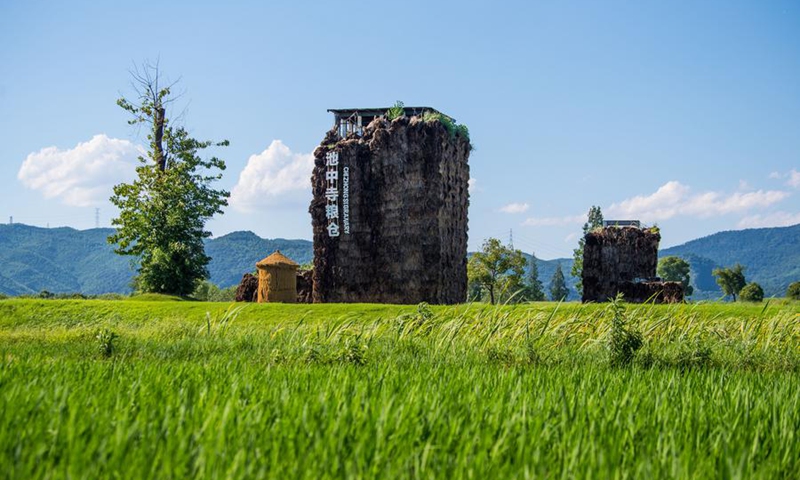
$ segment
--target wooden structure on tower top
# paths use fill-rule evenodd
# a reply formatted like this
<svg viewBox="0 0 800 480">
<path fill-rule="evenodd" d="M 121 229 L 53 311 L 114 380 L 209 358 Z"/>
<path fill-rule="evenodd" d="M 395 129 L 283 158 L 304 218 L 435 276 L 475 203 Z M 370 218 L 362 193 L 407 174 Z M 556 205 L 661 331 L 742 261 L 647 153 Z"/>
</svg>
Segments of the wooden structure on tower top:
<svg viewBox="0 0 800 480">
<path fill-rule="evenodd" d="M 363 135 L 363 129 L 376 118 L 386 115 L 387 111 L 394 107 L 385 107 L 381 108 L 359 108 L 337 109 L 328 109 L 327 111 L 333 113 L 335 121 L 334 127 L 340 137 L 343 138 L 352 133 L 359 135 Z M 418 107 L 409 107 L 403 106 L 403 115 L 407 117 L 416 116 L 420 116 L 427 112 L 441 114 L 448 118 L 455 124 L 455 119 L 433 108 L 424 106 Z"/>
</svg>

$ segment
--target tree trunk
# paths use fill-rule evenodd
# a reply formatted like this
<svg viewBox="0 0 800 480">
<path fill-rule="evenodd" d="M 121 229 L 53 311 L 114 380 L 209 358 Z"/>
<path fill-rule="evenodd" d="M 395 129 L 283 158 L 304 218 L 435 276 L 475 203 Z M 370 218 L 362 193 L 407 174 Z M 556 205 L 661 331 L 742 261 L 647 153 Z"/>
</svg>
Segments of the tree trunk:
<svg viewBox="0 0 800 480">
<path fill-rule="evenodd" d="M 489 286 L 488 291 L 489 289 L 490 299 L 490 304 L 494 305 L 495 303 L 494 290 L 493 286 Z"/>
<path fill-rule="evenodd" d="M 165 116 L 165 110 L 163 106 L 155 106 L 154 127 L 153 125 L 154 133 L 154 141 L 153 143 L 155 156 L 155 160 L 161 172 L 166 171 L 166 158 L 163 151 L 163 139 Z"/>
</svg>

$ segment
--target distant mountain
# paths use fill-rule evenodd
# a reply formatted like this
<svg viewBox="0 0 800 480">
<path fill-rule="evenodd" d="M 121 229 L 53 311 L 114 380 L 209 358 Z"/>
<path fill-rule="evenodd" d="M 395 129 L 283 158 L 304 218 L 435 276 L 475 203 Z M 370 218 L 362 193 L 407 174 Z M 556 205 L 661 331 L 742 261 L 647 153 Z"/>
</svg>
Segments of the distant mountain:
<svg viewBox="0 0 800 480">
<path fill-rule="evenodd" d="M 132 290 L 130 284 L 136 270 L 136 263 L 133 258 L 116 255 L 105 239 L 115 231 L 109 228 L 93 229 L 79 231 L 68 227 L 47 229 L 20 224 L 0 225 L 0 293 L 8 295 L 32 294 L 45 290 L 55 293 L 67 293 L 78 292 L 86 294 L 117 293 L 128 293 Z M 256 262 L 278 249 L 300 264 L 311 262 L 313 258 L 312 242 L 305 240 L 263 239 L 250 232 L 235 232 L 206 241 L 206 253 L 213 258 L 209 264 L 210 280 L 219 286 L 226 287 L 237 284 L 244 273 L 254 271 Z"/>
<path fill-rule="evenodd" d="M 670 255 L 680 256 L 690 262 L 692 281 L 698 291 L 692 298 L 716 298 L 722 295 L 711 272 L 715 268 L 732 266 L 738 262 L 746 267 L 744 272 L 747 280 L 758 282 L 764 289 L 766 296 L 784 296 L 790 282 L 800 281 L 800 224 L 793 226 L 742 230 L 721 232 L 694 240 L 681 245 L 661 250 L 659 258 Z"/>
<path fill-rule="evenodd" d="M 15 295 L 38 292 L 45 290 L 56 293 L 80 292 L 85 294 L 128 293 L 136 267 L 131 258 L 116 255 L 105 239 L 114 231 L 110 229 L 77 230 L 70 228 L 43 228 L 16 224 L 0 226 L 0 294 Z M 722 296 L 710 272 L 715 268 L 740 263 L 746 267 L 745 273 L 748 281 L 758 281 L 769 295 L 783 296 L 789 283 L 800 280 L 800 225 L 789 227 L 722 232 L 660 251 L 660 256 L 675 255 L 685 258 L 691 265 L 693 282 L 697 291 L 693 298 L 714 298 Z M 212 259 L 209 265 L 210 280 L 221 287 L 236 286 L 244 273 L 254 271 L 256 262 L 277 249 L 300 264 L 313 261 L 312 242 L 306 240 L 264 239 L 251 232 L 239 231 L 206 241 L 206 252 Z M 539 276 L 547 291 L 557 264 L 561 263 L 570 292 L 569 300 L 578 299 L 574 286 L 576 280 L 569 275 L 573 263 L 571 259 L 538 260 Z"/>
<path fill-rule="evenodd" d="M 46 290 L 56 293 L 69 292 L 81 292 L 89 294 L 130 291 L 130 282 L 134 272 L 130 258 L 116 255 L 106 239 L 113 229 L 94 229 L 79 231 L 68 227 L 47 229 L 18 224 L 10 225 L 0 225 L 0 293 L 11 295 L 34 293 Z"/>
<path fill-rule="evenodd" d="M 299 264 L 313 263 L 313 242 L 306 240 L 264 239 L 249 231 L 239 231 L 206 241 L 206 254 L 212 258 L 208 268 L 211 276 L 210 281 L 223 288 L 240 283 L 243 273 L 256 271 L 255 263 L 262 259 L 276 250 L 280 250 L 285 255 Z"/>
</svg>

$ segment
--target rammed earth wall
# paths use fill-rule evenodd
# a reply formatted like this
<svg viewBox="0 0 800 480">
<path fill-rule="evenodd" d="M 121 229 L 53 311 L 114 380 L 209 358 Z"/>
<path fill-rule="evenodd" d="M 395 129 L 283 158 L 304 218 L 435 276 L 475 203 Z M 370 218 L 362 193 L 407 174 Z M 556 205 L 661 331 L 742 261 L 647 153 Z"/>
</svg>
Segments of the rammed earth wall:
<svg viewBox="0 0 800 480">
<path fill-rule="evenodd" d="M 315 152 L 315 166 L 312 178 L 313 199 L 310 207 L 314 239 L 313 302 L 367 302 L 411 304 L 421 302 L 449 304 L 466 301 L 467 223 L 470 142 L 460 135 L 451 135 L 440 121 L 423 122 L 419 117 L 400 117 L 391 122 L 381 118 L 372 122 L 361 137 L 353 135 L 341 139 L 331 130 Z"/>
<path fill-rule="evenodd" d="M 587 233 L 585 239 L 582 278 L 583 294 L 582 301 L 587 302 L 605 302 L 622 292 L 628 301 L 644 301 L 648 298 L 634 298 L 656 292 L 653 288 L 656 284 L 651 282 L 647 288 L 631 285 L 639 279 L 650 279 L 656 276 L 660 235 L 656 230 L 631 227 L 608 227 Z M 674 286 L 670 286 L 668 290 L 672 291 Z"/>
</svg>

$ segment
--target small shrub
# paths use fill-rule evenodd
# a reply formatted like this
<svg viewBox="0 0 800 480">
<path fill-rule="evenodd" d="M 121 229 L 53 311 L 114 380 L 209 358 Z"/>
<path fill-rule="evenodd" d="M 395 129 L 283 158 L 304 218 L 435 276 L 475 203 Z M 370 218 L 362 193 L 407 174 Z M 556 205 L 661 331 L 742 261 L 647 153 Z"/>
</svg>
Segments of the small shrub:
<svg viewBox="0 0 800 480">
<path fill-rule="evenodd" d="M 622 296 L 619 295 L 611 301 L 610 307 L 613 313 L 610 339 L 609 343 L 610 363 L 615 366 L 626 366 L 630 364 L 634 358 L 636 351 L 642 347 L 643 343 L 642 336 L 640 332 L 629 325 L 625 316 L 625 309 L 622 303 Z"/>
<path fill-rule="evenodd" d="M 325 359 L 324 353 L 320 345 L 316 344 L 312 344 L 307 346 L 303 355 L 303 359 L 305 363 L 309 364 L 316 363 L 324 363 Z"/>
<path fill-rule="evenodd" d="M 427 111 L 423 115 L 423 121 L 427 123 L 437 121 L 441 122 L 447 131 L 451 138 L 455 137 L 458 131 L 458 129 L 456 125 L 451 118 L 438 112 Z"/>
<path fill-rule="evenodd" d="M 535 347 L 534 342 L 530 341 L 526 341 L 525 355 L 525 359 L 527 363 L 533 365 L 537 365 L 541 363 L 541 358 Z"/>
<path fill-rule="evenodd" d="M 97 295 L 95 298 L 99 300 L 123 300 L 127 298 L 127 296 L 122 294 L 116 293 L 105 293 L 103 294 Z"/>
<path fill-rule="evenodd" d="M 638 352 L 635 357 L 635 364 L 642 368 L 647 369 L 653 368 L 655 366 L 658 359 L 652 350 L 647 349 Z"/>
<path fill-rule="evenodd" d="M 789 299 L 796 300 L 800 300 L 800 281 L 794 282 L 789 285 L 787 289 L 786 296 Z"/>
<path fill-rule="evenodd" d="M 492 363 L 500 363 L 508 366 L 513 364 L 517 361 L 513 351 L 509 348 L 496 345 L 491 345 L 486 352 L 488 360 Z"/>
<path fill-rule="evenodd" d="M 112 356 L 115 350 L 114 341 L 118 336 L 116 333 L 112 332 L 107 329 L 99 330 L 96 336 L 97 344 L 99 352 L 104 358 L 108 358 Z"/>
<path fill-rule="evenodd" d="M 743 287 L 740 293 L 740 300 L 744 301 L 753 302 L 759 302 L 763 301 L 764 297 L 764 292 L 762 288 L 759 284 L 755 282 L 751 282 Z"/>
<path fill-rule="evenodd" d="M 387 120 L 391 121 L 404 115 L 405 111 L 404 110 L 404 103 L 398 100 L 394 105 L 387 110 L 386 114 Z"/>
<path fill-rule="evenodd" d="M 676 366 L 683 370 L 703 367 L 709 365 L 711 362 L 712 351 L 710 347 L 699 342 L 697 342 L 692 346 L 686 346 L 681 349 L 676 359 Z"/>
<path fill-rule="evenodd" d="M 463 124 L 457 125 L 456 132 L 459 136 L 461 136 L 468 140 L 470 139 L 469 131 L 467 126 Z"/>
<path fill-rule="evenodd" d="M 432 328 L 435 315 L 431 309 L 429 304 L 425 302 L 421 302 L 417 307 L 417 312 L 412 315 L 401 315 L 397 320 L 397 328 L 398 334 L 402 335 L 405 333 L 416 333 L 423 334 L 429 332 Z"/>
<path fill-rule="evenodd" d="M 287 359 L 285 354 L 278 348 L 274 348 L 271 353 L 270 358 L 270 363 L 275 364 L 280 364 L 285 363 Z"/>
<path fill-rule="evenodd" d="M 340 356 L 340 360 L 344 362 L 353 364 L 358 366 L 362 366 L 366 364 L 367 346 L 358 338 L 353 338 L 346 341 Z"/>
</svg>

